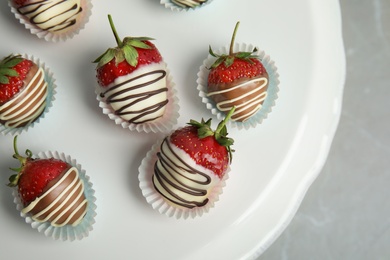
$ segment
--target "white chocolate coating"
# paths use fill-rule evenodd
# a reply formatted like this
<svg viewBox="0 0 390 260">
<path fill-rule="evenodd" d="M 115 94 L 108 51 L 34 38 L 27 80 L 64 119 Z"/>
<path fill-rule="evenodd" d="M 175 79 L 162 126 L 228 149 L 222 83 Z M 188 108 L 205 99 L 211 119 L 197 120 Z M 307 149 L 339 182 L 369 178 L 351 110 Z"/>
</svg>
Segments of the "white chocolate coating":
<svg viewBox="0 0 390 260">
<path fill-rule="evenodd" d="M 127 75 L 119 77 L 107 87 L 101 89 L 102 91 L 101 95 L 112 108 L 117 115 L 130 123 L 139 124 L 155 120 L 163 116 L 168 101 L 167 96 L 167 90 L 166 67 L 165 63 L 161 62 L 142 66 L 133 72 Z"/>
<path fill-rule="evenodd" d="M 188 7 L 193 8 L 198 6 L 208 1 L 206 0 L 171 0 L 172 2 L 173 3 L 179 6 L 184 8 Z"/>
<path fill-rule="evenodd" d="M 79 14 L 84 11 L 81 7 L 81 0 L 31 0 L 29 3 L 21 7 L 17 8 L 18 12 L 22 15 L 28 18 L 31 24 L 33 24 L 43 30 L 52 32 L 53 33 L 61 33 L 66 31 L 70 29 L 77 23 Z"/>
<path fill-rule="evenodd" d="M 167 201 L 175 206 L 187 208 L 201 207 L 208 203 L 208 198 L 210 192 L 220 180 L 215 174 L 201 166 L 197 165 L 193 159 L 185 152 L 174 145 L 170 143 L 169 139 L 166 137 L 161 145 L 161 149 L 158 155 L 158 159 L 155 165 L 155 172 L 153 176 L 153 183 L 156 189 Z"/>
</svg>

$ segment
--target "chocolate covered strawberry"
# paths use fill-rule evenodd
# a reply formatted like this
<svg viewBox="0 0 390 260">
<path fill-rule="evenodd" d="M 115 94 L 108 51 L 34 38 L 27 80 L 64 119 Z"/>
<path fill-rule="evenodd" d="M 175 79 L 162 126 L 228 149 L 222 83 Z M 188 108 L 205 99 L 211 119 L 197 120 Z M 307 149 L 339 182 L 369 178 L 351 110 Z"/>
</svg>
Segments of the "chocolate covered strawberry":
<svg viewBox="0 0 390 260">
<path fill-rule="evenodd" d="M 21 165 L 18 169 L 11 169 L 18 172 L 9 178 L 10 183 L 7 185 L 13 187 L 17 187 L 20 199 L 24 207 L 22 213 L 31 215 L 32 219 L 39 222 L 49 222 L 53 226 L 59 227 L 67 225 L 76 226 L 81 222 L 86 213 L 88 203 L 84 194 L 84 183 L 79 177 L 79 173 L 77 169 L 66 162 L 55 158 L 43 159 L 33 159 L 31 150 L 26 150 L 26 158 L 20 155 L 17 148 L 17 136 L 14 137 L 14 158 L 20 161 Z"/>
<path fill-rule="evenodd" d="M 91 13 L 91 7 L 90 0 L 14 0 L 10 0 L 11 10 L 22 24 L 34 34 L 35 34 L 40 38 L 53 41 L 64 40 L 71 38 L 81 30 L 88 20 Z"/>
<path fill-rule="evenodd" d="M 8 127 L 16 128 L 25 126 L 35 121 L 42 113 L 45 109 L 46 105 L 46 99 L 48 92 L 43 68 L 38 67 L 38 65 L 32 61 L 19 55 L 9 55 L 0 61 L 0 123 Z"/>
<path fill-rule="evenodd" d="M 211 98 L 215 103 L 217 108 L 223 112 L 227 112 L 235 105 L 236 111 L 232 116 L 232 120 L 241 122 L 247 120 L 262 108 L 262 105 L 267 96 L 268 80 L 268 74 L 262 63 L 255 54 L 257 51 L 256 47 L 250 52 L 233 52 L 235 37 L 240 22 L 237 22 L 230 44 L 229 54 L 216 55 L 210 46 L 209 50 L 209 54 L 217 58 L 210 68 L 207 85 L 207 96 Z"/>
<path fill-rule="evenodd" d="M 230 147 L 233 143 L 233 139 L 227 137 L 227 132 L 226 123 L 234 111 L 233 107 L 224 120 L 220 122 L 215 132 L 211 128 L 211 120 L 198 122 L 193 120 L 190 121 L 189 125 L 178 129 L 169 136 L 164 139 L 157 154 L 158 160 L 156 161 L 154 169 L 153 182 L 155 188 L 163 197 L 167 201 L 174 206 L 185 208 L 192 208 L 205 206 L 209 201 L 210 194 L 215 186 L 223 179 L 229 167 L 232 151 Z"/>
<path fill-rule="evenodd" d="M 116 115 L 129 123 L 140 124 L 153 121 L 163 116 L 168 101 L 167 92 L 167 75 L 166 66 L 158 50 L 148 37 L 126 37 L 122 40 L 119 38 L 111 17 L 109 14 L 109 22 L 117 43 L 116 47 L 107 49 L 107 51 L 94 61 L 98 64 L 96 69 L 99 86 L 99 93 L 105 102 L 109 104 Z"/>
</svg>

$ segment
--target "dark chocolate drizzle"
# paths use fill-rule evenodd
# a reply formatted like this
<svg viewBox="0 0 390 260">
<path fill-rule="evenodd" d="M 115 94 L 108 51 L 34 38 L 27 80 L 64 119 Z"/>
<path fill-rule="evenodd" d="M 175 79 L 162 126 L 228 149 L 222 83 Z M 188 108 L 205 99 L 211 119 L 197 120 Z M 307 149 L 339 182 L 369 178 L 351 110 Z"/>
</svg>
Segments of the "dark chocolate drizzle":
<svg viewBox="0 0 390 260">
<path fill-rule="evenodd" d="M 186 7 L 190 7 L 195 8 L 193 7 L 199 6 L 205 3 L 206 2 L 208 1 L 206 0 L 193 0 L 193 2 L 191 3 L 187 3 L 190 1 L 176 0 L 172 0 L 173 3 L 179 6 Z"/>
<path fill-rule="evenodd" d="M 22 15 L 28 16 L 35 13 L 37 13 L 28 20 L 33 24 L 38 26 L 44 24 L 53 19 L 57 17 L 72 11 L 73 10 L 78 10 L 77 13 L 66 18 L 62 21 L 54 25 L 47 28 L 42 28 L 43 30 L 50 31 L 58 32 L 66 29 L 76 24 L 76 16 L 83 11 L 81 7 L 76 4 L 74 4 L 71 8 L 63 10 L 63 12 L 59 13 L 54 16 L 48 18 L 47 20 L 40 22 L 35 21 L 37 17 L 48 11 L 58 5 L 64 4 L 67 0 L 62 0 L 57 3 L 53 4 L 53 1 L 43 0 L 38 2 L 27 4 L 16 9 Z M 32 8 L 29 12 L 26 9 Z"/>
<path fill-rule="evenodd" d="M 190 201 L 176 195 L 173 189 L 179 190 L 195 198 L 204 196 L 207 194 L 207 190 L 194 188 L 180 181 L 177 177 L 182 177 L 192 182 L 206 186 L 211 183 L 211 178 L 206 174 L 193 168 L 175 153 L 166 137 L 163 141 L 160 147 L 160 152 L 157 153 L 158 160 L 154 166 L 154 170 L 153 183 L 156 190 L 166 199 L 177 205 L 187 208 L 201 207 L 208 203 L 209 199 L 207 198 L 200 202 L 194 201 Z M 200 181 L 185 176 L 175 169 L 178 168 L 185 171 L 191 175 L 201 175 L 206 180 Z M 169 150 L 169 152 L 173 154 L 176 160 L 178 160 L 186 167 L 183 167 L 175 163 L 172 158 L 169 158 L 164 150 L 164 142 Z M 162 167 L 173 180 L 176 182 L 171 181 L 163 172 Z M 156 180 L 165 191 L 159 190 L 156 185 Z M 175 198 L 175 200 L 171 199 L 164 195 L 164 191 L 173 197 Z M 169 186 L 173 186 L 172 190 Z"/>
<path fill-rule="evenodd" d="M 123 102 L 128 100 L 135 99 L 134 101 L 127 103 L 115 111 L 115 114 L 121 117 L 127 115 L 131 114 L 138 115 L 127 121 L 130 123 L 139 124 L 154 120 L 162 116 L 160 116 L 153 118 L 142 120 L 142 118 L 157 111 L 161 109 L 168 103 L 168 99 L 165 100 L 156 104 L 153 104 L 140 110 L 133 110 L 125 112 L 124 111 L 129 108 L 140 102 L 150 98 L 163 92 L 167 92 L 168 88 L 163 88 L 157 89 L 153 91 L 147 91 L 142 93 L 134 94 L 130 94 L 133 90 L 146 87 L 165 78 L 167 74 L 165 70 L 157 70 L 142 74 L 136 77 L 130 79 L 119 84 L 115 85 L 105 92 L 100 94 L 101 97 L 105 97 L 109 92 L 114 92 L 106 97 L 106 103 L 111 104 L 117 102 Z M 124 89 L 119 91 L 114 91 L 117 89 L 131 82 L 139 79 L 156 73 L 157 77 L 150 81 L 130 87 Z M 121 95 L 127 93 L 128 95 L 121 98 L 117 97 Z"/>
</svg>

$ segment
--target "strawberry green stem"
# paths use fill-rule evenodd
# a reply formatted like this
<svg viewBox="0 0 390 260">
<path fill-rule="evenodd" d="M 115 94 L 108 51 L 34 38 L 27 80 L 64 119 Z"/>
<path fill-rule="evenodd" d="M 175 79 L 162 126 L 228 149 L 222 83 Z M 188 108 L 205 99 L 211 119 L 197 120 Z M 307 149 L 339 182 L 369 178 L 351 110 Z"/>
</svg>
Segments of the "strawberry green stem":
<svg viewBox="0 0 390 260">
<path fill-rule="evenodd" d="M 222 129 L 230 119 L 233 114 L 235 110 L 235 106 L 233 106 L 224 119 L 218 126 L 215 132 L 216 133 L 220 133 Z"/>
<path fill-rule="evenodd" d="M 122 41 L 119 37 L 115 27 L 114 23 L 110 14 L 109 13 L 108 17 L 110 25 L 111 28 L 115 38 L 118 46 L 121 47 L 123 45 Z"/>
<path fill-rule="evenodd" d="M 18 138 L 17 134 L 14 138 L 13 145 L 14 151 L 16 155 L 20 155 L 19 154 L 17 146 L 17 136 Z"/>
<path fill-rule="evenodd" d="M 17 172 L 17 174 L 14 174 L 9 177 L 9 182 L 7 185 L 7 186 L 12 187 L 14 187 L 18 185 L 19 179 L 22 173 L 22 171 L 28 160 L 30 160 L 32 156 L 32 152 L 31 151 L 27 149 L 25 153 L 26 153 L 27 157 L 24 157 L 19 154 L 17 146 L 17 136 L 15 136 L 14 139 L 13 144 L 14 152 L 13 158 L 18 159 L 21 164 L 22 165 L 18 168 L 9 168 L 13 171 Z"/>
<path fill-rule="evenodd" d="M 18 159 L 23 167 L 25 164 L 29 157 L 30 158 L 32 157 L 32 153 L 31 151 L 27 149 L 25 153 L 27 157 L 24 157 L 19 154 L 17 146 L 17 136 L 15 136 L 14 139 L 13 143 L 14 153 L 13 158 Z"/>
<path fill-rule="evenodd" d="M 234 44 L 236 36 L 236 34 L 240 23 L 239 20 L 236 24 L 232 37 L 230 45 L 229 54 L 230 56 L 234 54 L 233 51 Z"/>
</svg>

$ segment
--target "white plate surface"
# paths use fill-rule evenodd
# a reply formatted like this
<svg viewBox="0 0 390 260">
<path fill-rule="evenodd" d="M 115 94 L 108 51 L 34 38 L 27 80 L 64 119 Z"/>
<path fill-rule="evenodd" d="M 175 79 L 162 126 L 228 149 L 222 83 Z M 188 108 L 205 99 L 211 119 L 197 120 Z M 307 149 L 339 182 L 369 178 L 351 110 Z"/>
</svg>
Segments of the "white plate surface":
<svg viewBox="0 0 390 260">
<path fill-rule="evenodd" d="M 1 1 L 0 30 L 2 34 L 0 57 L 14 52 L 25 53 L 36 56 L 48 66 L 56 78 L 57 92 L 53 106 L 43 120 L 33 128 L 19 136 L 20 151 L 28 148 L 36 153 L 49 150 L 63 152 L 76 159 L 86 171 L 94 185 L 97 208 L 96 223 L 88 238 L 72 242 L 55 241 L 32 229 L 19 215 L 15 208 L 10 190 L 6 185 L 10 172 L 7 167 L 15 167 L 18 163 L 12 157 L 12 136 L 0 136 L 0 181 L 0 259 L 36 258 L 43 259 L 79 259 L 83 256 L 89 259 L 241 259 L 252 258 L 262 253 L 286 227 L 295 213 L 306 191 L 320 171 L 326 159 L 340 116 L 345 67 L 339 4 L 337 0 L 320 1 L 314 0 L 215 0 L 204 8 L 188 12 L 173 12 L 165 8 L 156 0 L 93 1 L 93 13 L 85 29 L 71 40 L 57 43 L 46 42 L 34 36 L 15 20 L 5 1 Z M 207 57 L 209 44 L 216 49 L 229 43 L 232 31 L 237 20 L 241 22 L 236 41 L 256 44 L 275 60 L 280 76 L 279 98 L 270 116 L 255 129 L 245 130 L 230 129 L 230 136 L 236 139 L 234 157 L 226 187 L 215 207 L 208 214 L 196 219 L 178 220 L 161 215 L 147 204 L 138 186 L 137 169 L 149 149 L 163 135 L 132 132 L 117 125 L 100 111 L 94 92 L 95 76 L 93 60 L 115 42 L 109 27 L 107 17 L 108 12 L 112 15 L 120 36 L 152 36 L 169 67 L 178 91 L 181 109 L 178 125 L 183 125 L 191 118 L 212 117 L 201 101 L 196 90 L 196 75 L 203 60 Z"/>
</svg>

